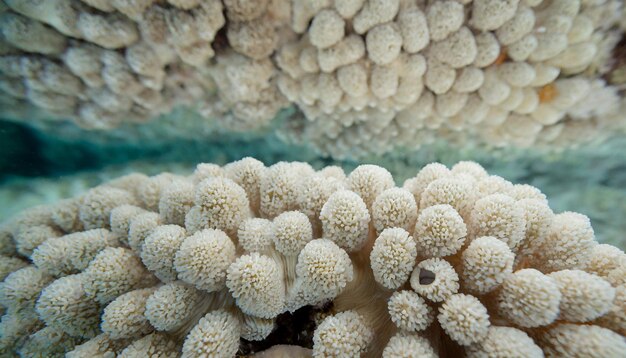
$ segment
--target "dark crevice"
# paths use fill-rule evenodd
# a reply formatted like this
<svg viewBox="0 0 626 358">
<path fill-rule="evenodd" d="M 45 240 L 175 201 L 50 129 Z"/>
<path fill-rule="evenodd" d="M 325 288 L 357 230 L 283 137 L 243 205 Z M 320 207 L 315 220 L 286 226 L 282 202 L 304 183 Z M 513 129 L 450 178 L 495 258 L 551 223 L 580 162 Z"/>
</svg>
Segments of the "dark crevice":
<svg viewBox="0 0 626 358">
<path fill-rule="evenodd" d="M 320 308 L 311 306 L 303 307 L 292 313 L 288 312 L 280 315 L 276 318 L 276 328 L 267 338 L 262 341 L 249 341 L 241 338 L 238 356 L 245 356 L 266 350 L 276 345 L 294 345 L 309 348 L 313 348 L 313 333 L 316 327 L 315 318 L 316 314 L 326 312 L 332 308 L 328 305 Z"/>
</svg>

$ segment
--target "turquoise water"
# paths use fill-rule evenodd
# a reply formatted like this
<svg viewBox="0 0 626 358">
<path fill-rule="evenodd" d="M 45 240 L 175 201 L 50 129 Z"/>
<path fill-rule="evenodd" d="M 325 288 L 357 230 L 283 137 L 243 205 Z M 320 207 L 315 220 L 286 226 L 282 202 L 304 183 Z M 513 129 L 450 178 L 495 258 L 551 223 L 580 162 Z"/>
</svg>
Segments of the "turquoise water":
<svg viewBox="0 0 626 358">
<path fill-rule="evenodd" d="M 5 204 L 0 212 L 0 221 L 6 219 L 22 208 L 75 195 L 105 180 L 128 172 L 137 171 L 154 174 L 164 171 L 188 173 L 200 162 L 223 164 L 251 155 L 269 165 L 281 161 L 305 161 L 318 168 L 329 165 L 340 165 L 348 172 L 361 163 L 374 163 L 385 167 L 393 174 L 399 186 L 426 164 L 437 161 L 450 166 L 461 160 L 473 160 L 484 166 L 490 174 L 499 175 L 515 183 L 525 183 L 535 186 L 547 195 L 554 212 L 575 211 L 590 216 L 598 240 L 625 248 L 626 216 L 626 166 L 623 155 L 626 151 L 626 139 L 616 138 L 606 143 L 592 145 L 559 153 L 525 149 L 493 150 L 481 147 L 467 147 L 460 148 L 437 142 L 416 151 L 397 151 L 386 155 L 339 161 L 317 155 L 315 151 L 305 145 L 287 144 L 271 131 L 244 134 L 216 132 L 196 138 L 185 138 L 180 136 L 143 138 L 139 135 L 128 135 L 124 138 L 113 134 L 89 133 L 66 135 L 47 134 L 8 122 L 0 122 L 0 131 L 3 155 L 0 164 L 0 195 Z"/>
</svg>

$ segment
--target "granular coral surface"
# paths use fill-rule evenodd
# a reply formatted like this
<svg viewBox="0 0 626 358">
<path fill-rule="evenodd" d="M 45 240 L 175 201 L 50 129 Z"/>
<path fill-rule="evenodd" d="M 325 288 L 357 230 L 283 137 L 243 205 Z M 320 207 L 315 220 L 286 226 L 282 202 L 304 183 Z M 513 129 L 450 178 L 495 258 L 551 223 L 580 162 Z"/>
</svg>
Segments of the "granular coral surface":
<svg viewBox="0 0 626 358">
<path fill-rule="evenodd" d="M 493 146 L 528 146 L 565 147 L 607 135 L 625 126 L 624 99 L 618 94 L 620 80 L 610 85 L 604 78 L 619 78 L 620 51 L 612 52 L 624 34 L 624 0 L 591 1 L 577 0 L 482 0 L 472 1 L 382 0 L 320 1 L 298 0 L 137 0 L 56 0 L 49 2 L 6 0 L 0 8 L 0 99 L 5 117 L 31 121 L 33 117 L 68 119 L 84 128 L 107 130 L 125 123 L 142 123 L 182 105 L 191 106 L 209 121 L 230 129 L 248 131 L 267 126 L 281 108 L 294 107 L 299 110 L 281 129 L 287 138 L 313 143 L 322 153 L 343 157 L 387 152 L 397 147 L 417 148 L 435 138 L 486 143 Z"/>
<path fill-rule="evenodd" d="M 201 164 L 188 176 L 163 173 L 150 177 L 137 173 L 114 179 L 72 199 L 24 210 L 0 226 L 1 302 L 3 314 L 0 324 L 0 349 L 3 356 L 89 357 L 102 356 L 137 357 L 199 357 L 249 355 L 270 356 L 300 356 L 469 357 L 551 356 L 620 357 L 626 349 L 624 299 L 626 254 L 616 247 L 597 243 L 588 217 L 574 212 L 553 213 L 544 194 L 532 186 L 512 183 L 488 173 L 475 162 L 461 162 L 449 168 L 435 162 L 425 166 L 400 187 L 385 168 L 364 164 L 347 174 L 337 166 L 316 171 L 304 162 L 281 162 L 269 167 L 251 157 L 225 165 Z"/>
</svg>

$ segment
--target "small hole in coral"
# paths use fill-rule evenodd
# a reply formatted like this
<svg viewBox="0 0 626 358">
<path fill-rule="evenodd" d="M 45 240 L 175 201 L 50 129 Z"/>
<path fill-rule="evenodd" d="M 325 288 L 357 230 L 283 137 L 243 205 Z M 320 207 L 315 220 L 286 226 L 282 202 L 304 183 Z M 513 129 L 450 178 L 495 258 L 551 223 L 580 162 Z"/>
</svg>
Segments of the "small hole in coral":
<svg viewBox="0 0 626 358">
<path fill-rule="evenodd" d="M 420 285 L 428 285 L 435 281 L 436 276 L 434 272 L 428 270 L 422 269 L 420 269 L 419 276 L 419 281 Z"/>
</svg>

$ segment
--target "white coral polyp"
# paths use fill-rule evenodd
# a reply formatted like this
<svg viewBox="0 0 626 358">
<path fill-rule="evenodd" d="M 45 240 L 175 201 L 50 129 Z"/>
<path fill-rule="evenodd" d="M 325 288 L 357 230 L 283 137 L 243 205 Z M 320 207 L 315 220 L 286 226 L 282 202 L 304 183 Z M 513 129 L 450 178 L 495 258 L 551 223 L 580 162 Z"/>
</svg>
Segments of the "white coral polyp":
<svg viewBox="0 0 626 358">
<path fill-rule="evenodd" d="M 299 254 L 296 269 L 296 273 L 301 284 L 301 293 L 308 302 L 318 302 L 325 299 L 333 298 L 342 291 L 353 278 L 353 265 L 347 253 L 333 242 L 327 239 L 317 239 L 308 243 Z"/>
<path fill-rule="evenodd" d="M 484 294 L 490 292 L 505 280 L 512 272 L 515 255 L 513 253 L 505 243 L 493 237 L 479 237 L 472 241 L 462 255 L 463 265 L 463 271 L 461 275 L 463 283 L 469 291 Z"/>
<path fill-rule="evenodd" d="M 540 358 L 544 356 L 543 351 L 525 332 L 515 328 L 510 327 L 490 326 L 485 339 L 477 343 L 468 346 L 467 351 L 469 357 L 481 357 L 485 356 L 502 357 L 507 357 L 520 355 L 526 357 Z"/>
<path fill-rule="evenodd" d="M 441 326 L 452 339 L 462 345 L 469 345 L 481 341 L 487 334 L 490 325 L 488 311 L 481 302 L 474 296 L 461 294 L 456 294 L 449 297 L 442 305 L 439 310 L 438 320 Z"/>
<path fill-rule="evenodd" d="M 413 269 L 417 254 L 415 242 L 406 230 L 399 228 L 390 228 L 383 231 L 376 240 L 371 252 L 370 257 L 371 265 L 375 280 L 386 288 L 392 289 L 396 289 L 403 285 L 408 279 Z"/>
<path fill-rule="evenodd" d="M 391 319 L 398 328 L 410 332 L 416 332 L 425 330 L 434 321 L 434 313 L 431 307 L 427 305 L 426 301 L 414 292 L 407 290 L 402 291 L 396 291 L 390 298 L 388 302 L 388 308 Z"/>
<path fill-rule="evenodd" d="M 266 219 L 258 218 L 251 218 L 245 220 L 238 229 L 238 240 L 240 245 L 248 252 L 262 252 L 271 248 L 272 242 L 272 222 Z"/>
<path fill-rule="evenodd" d="M 406 230 L 411 230 L 415 223 L 417 216 L 417 205 L 411 192 L 405 189 L 397 188 L 392 188 L 386 190 L 377 196 L 372 206 L 372 216 L 376 230 L 380 233 L 385 229 L 395 227 L 402 228 Z"/>
<path fill-rule="evenodd" d="M 442 302 L 452 295 L 458 292 L 459 288 L 459 280 L 458 275 L 448 261 L 438 258 L 434 258 L 420 262 L 416 267 L 410 277 L 410 284 L 414 291 L 431 301 L 436 302 Z"/>
<path fill-rule="evenodd" d="M 371 329 L 365 322 L 362 316 L 353 311 L 346 311 L 327 318 L 322 322 L 316 330 L 313 338 L 314 346 L 313 357 L 331 356 L 355 356 L 365 352 L 373 336 Z"/>
<path fill-rule="evenodd" d="M 272 225 L 272 237 L 276 250 L 287 256 L 294 256 L 298 254 L 313 237 L 312 227 L 307 216 L 300 212 L 296 211 L 289 211 L 281 214 L 274 219 Z"/>
<path fill-rule="evenodd" d="M 382 353 L 382 356 L 386 358 L 399 358 L 408 356 L 412 357 L 435 358 L 437 356 L 430 343 L 426 338 L 415 335 L 405 335 L 401 333 L 398 333 L 391 338 Z"/>
<path fill-rule="evenodd" d="M 236 258 L 236 249 L 231 239 L 222 231 L 211 229 L 207 229 L 198 232 L 184 239 L 175 255 L 173 265 L 178 275 L 178 278 L 183 281 L 195 286 L 199 289 L 211 292 L 220 290 L 225 287 L 226 273 L 229 266 Z"/>
<path fill-rule="evenodd" d="M 236 317 L 230 313 L 223 311 L 213 311 L 204 316 L 186 337 L 182 350 L 182 356 L 192 358 L 192 357 L 215 356 L 221 355 L 226 356 L 234 356 L 238 350 L 239 344 L 239 337 L 241 333 L 241 327 L 239 322 Z"/>
<path fill-rule="evenodd" d="M 283 274 L 278 264 L 270 258 L 256 253 L 251 253 L 253 254 L 241 256 L 233 263 L 228 267 L 226 284 L 233 296 L 237 300 L 237 304 L 244 313 L 263 318 L 270 318 L 275 316 L 284 309 L 285 299 L 285 291 L 283 279 Z"/>
<path fill-rule="evenodd" d="M 607 313 L 612 306 L 613 301 L 615 297 L 615 289 L 606 281 L 599 277 L 580 270 L 563 270 L 551 273 L 549 276 L 554 279 L 561 293 L 560 310 L 559 317 L 570 322 L 585 322 L 590 321 Z"/>
<path fill-rule="evenodd" d="M 248 217 L 249 209 L 249 203 L 245 190 L 228 178 L 215 177 L 204 180 L 196 186 L 194 203 L 197 210 L 196 216 L 197 221 L 193 227 L 205 229 L 217 229 L 222 230 L 228 233 L 234 233 L 243 220 Z M 189 212 L 186 219 L 194 221 L 190 216 L 192 212 Z"/>
<path fill-rule="evenodd" d="M 461 248 L 465 242 L 467 234 L 466 224 L 456 210 L 451 206 L 447 204 L 441 204 L 428 207 L 421 211 L 414 229 L 414 234 L 416 241 L 418 253 L 423 256 L 438 257 L 442 257 L 455 254 Z"/>
<path fill-rule="evenodd" d="M 475 236 L 492 236 L 503 241 L 513 249 L 524 239 L 526 225 L 524 213 L 517 204 L 514 199 L 506 195 L 500 194 L 492 194 L 477 201 L 472 209 L 470 221 L 470 228 Z"/>
<path fill-rule="evenodd" d="M 559 306 L 562 296 L 555 281 L 551 278 L 534 269 L 522 269 L 512 274 L 508 279 L 503 282 L 502 287 L 498 294 L 498 309 L 500 313 L 509 320 L 518 325 L 524 327 L 537 327 L 547 325 L 551 323 L 557 318 L 559 311 Z"/>
<path fill-rule="evenodd" d="M 339 190 L 331 195 L 328 200 L 324 205 L 320 213 L 320 219 L 322 222 L 324 237 L 333 240 L 341 247 L 349 251 L 354 251 L 361 248 L 367 238 L 370 215 L 364 202 L 359 195 L 354 192 L 346 190 Z"/>
</svg>

